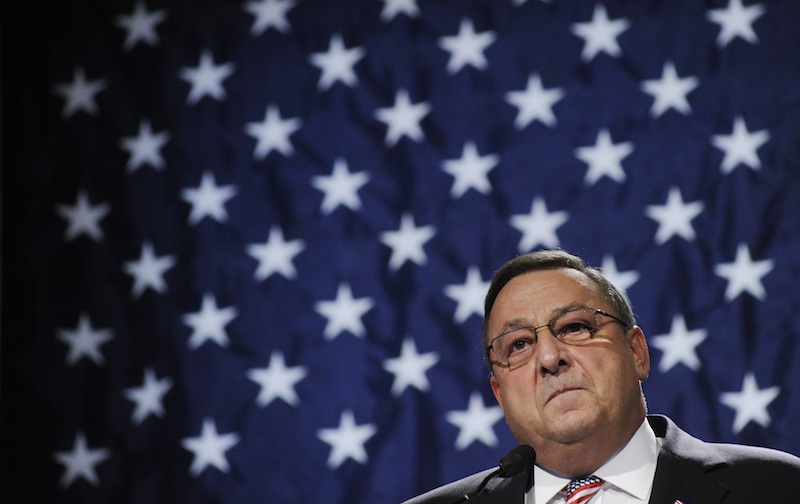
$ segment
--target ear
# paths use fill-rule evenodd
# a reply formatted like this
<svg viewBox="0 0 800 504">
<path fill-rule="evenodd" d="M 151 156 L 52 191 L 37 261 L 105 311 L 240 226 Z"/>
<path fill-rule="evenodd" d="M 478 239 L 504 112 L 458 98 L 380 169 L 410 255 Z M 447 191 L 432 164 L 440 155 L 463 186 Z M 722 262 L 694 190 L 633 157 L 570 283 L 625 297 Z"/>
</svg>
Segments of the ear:
<svg viewBox="0 0 800 504">
<path fill-rule="evenodd" d="M 491 375 L 490 380 L 491 387 L 496 400 L 503 411 L 504 411 L 503 404 L 502 395 L 500 389 L 500 385 L 498 381 L 494 375 Z"/>
<path fill-rule="evenodd" d="M 646 340 L 644 333 L 639 326 L 635 326 L 630 330 L 632 333 L 629 345 L 633 355 L 635 368 L 640 381 L 645 381 L 649 375 L 650 371 L 650 358 Z"/>
</svg>

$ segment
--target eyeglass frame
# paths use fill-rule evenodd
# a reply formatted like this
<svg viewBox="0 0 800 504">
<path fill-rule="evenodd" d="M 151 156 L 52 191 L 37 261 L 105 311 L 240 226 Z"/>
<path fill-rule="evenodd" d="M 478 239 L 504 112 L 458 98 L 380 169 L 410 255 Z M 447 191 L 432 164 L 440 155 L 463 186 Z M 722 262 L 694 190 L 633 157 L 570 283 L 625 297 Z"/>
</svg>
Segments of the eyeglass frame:
<svg viewBox="0 0 800 504">
<path fill-rule="evenodd" d="M 507 358 L 505 365 L 500 362 L 493 362 L 490 358 L 490 354 L 494 350 L 493 346 L 495 341 L 504 336 L 513 332 L 525 329 L 532 331 L 535 337 L 534 346 L 538 343 L 538 330 L 545 328 L 549 329 L 551 334 L 559 341 L 567 345 L 574 346 L 578 344 L 568 342 L 561 339 L 555 332 L 552 325 L 554 321 L 565 315 L 576 311 L 585 310 L 591 311 L 596 320 L 597 314 L 606 316 L 618 323 L 626 330 L 632 327 L 617 316 L 611 314 L 604 310 L 595 308 L 588 306 L 576 306 L 569 309 L 565 309 L 549 320 L 547 324 L 536 326 L 520 326 L 506 331 L 491 339 L 490 344 L 485 347 L 484 356 L 489 368 L 492 369 L 495 364 L 504 369 L 510 369 L 511 366 Z M 580 340 L 580 343 L 592 339 L 594 335 L 599 329 L 599 323 L 597 327 L 590 331 L 590 338 Z M 520 367 L 525 364 L 520 364 Z"/>
</svg>

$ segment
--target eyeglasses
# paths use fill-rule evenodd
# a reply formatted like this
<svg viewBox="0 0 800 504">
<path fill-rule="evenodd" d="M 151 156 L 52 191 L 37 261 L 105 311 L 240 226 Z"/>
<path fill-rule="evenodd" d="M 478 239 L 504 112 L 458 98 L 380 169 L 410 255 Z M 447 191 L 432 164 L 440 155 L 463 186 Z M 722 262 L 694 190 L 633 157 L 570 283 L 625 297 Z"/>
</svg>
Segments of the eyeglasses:
<svg viewBox="0 0 800 504">
<path fill-rule="evenodd" d="M 598 319 L 599 315 L 609 317 L 627 329 L 630 326 L 619 318 L 602 310 L 588 307 L 580 307 L 563 312 L 552 319 L 547 324 L 538 327 L 528 326 L 521 327 L 507 331 L 494 338 L 485 349 L 485 359 L 491 364 L 504 368 L 513 369 L 526 364 L 533 355 L 535 346 L 538 340 L 538 330 L 547 327 L 553 336 L 563 343 L 571 345 L 580 345 L 591 339 L 602 325 Z"/>
</svg>

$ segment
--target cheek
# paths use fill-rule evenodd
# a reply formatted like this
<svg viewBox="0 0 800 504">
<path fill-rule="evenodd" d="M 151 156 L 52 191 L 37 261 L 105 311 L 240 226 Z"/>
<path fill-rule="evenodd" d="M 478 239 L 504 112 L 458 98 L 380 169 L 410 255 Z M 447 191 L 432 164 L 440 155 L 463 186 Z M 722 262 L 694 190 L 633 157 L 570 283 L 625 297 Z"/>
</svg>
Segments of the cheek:
<svg viewBox="0 0 800 504">
<path fill-rule="evenodd" d="M 577 348 L 571 355 L 573 367 L 578 367 L 577 371 L 587 379 L 597 384 L 598 386 L 617 383 L 621 378 L 630 376 L 634 371 L 632 355 L 614 341 L 598 339 L 596 345 Z"/>
<path fill-rule="evenodd" d="M 503 391 L 503 401 L 505 420 L 511 431 L 518 439 L 531 433 L 540 431 L 543 420 L 543 414 L 538 405 L 534 386 L 523 387 L 519 383 L 514 386 L 507 386 Z"/>
<path fill-rule="evenodd" d="M 514 410 L 519 410 L 531 405 L 535 397 L 535 393 L 532 387 L 523 387 L 516 385 L 515 386 L 507 387 L 504 398 L 508 408 Z"/>
<path fill-rule="evenodd" d="M 521 374 L 510 376 L 506 376 L 506 380 L 502 388 L 502 397 L 504 409 L 507 416 L 536 415 L 539 403 L 537 399 L 537 387 L 535 377 L 528 373 L 519 373 Z M 523 371 L 523 368 L 512 372 Z"/>
<path fill-rule="evenodd" d="M 582 370 L 588 385 L 601 403 L 620 404 L 621 396 L 627 395 L 629 387 L 638 384 L 637 373 L 632 363 L 616 356 L 609 356 L 605 359 L 598 359 L 581 363 Z"/>
</svg>

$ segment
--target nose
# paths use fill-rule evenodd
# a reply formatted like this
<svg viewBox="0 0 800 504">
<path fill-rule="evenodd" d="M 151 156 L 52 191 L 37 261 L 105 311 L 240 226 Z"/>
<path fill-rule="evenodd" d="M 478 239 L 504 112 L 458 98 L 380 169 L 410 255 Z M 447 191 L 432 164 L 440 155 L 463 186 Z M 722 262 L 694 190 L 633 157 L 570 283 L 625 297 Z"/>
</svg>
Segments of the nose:
<svg viewBox="0 0 800 504">
<path fill-rule="evenodd" d="M 558 373 L 563 367 L 568 365 L 569 357 L 566 347 L 567 345 L 556 338 L 549 329 L 545 328 L 538 331 L 535 356 L 536 363 L 543 375 L 548 374 L 553 375 Z"/>
</svg>

